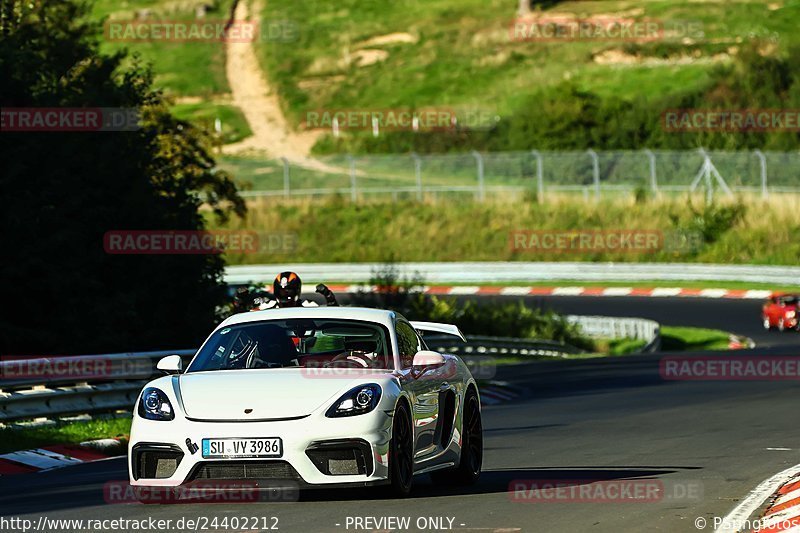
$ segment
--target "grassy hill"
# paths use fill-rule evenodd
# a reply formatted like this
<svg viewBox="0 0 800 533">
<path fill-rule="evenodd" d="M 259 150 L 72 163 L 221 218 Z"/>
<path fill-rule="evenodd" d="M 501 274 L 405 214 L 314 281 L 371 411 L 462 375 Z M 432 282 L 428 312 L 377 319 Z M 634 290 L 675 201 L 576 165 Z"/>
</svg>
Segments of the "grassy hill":
<svg viewBox="0 0 800 533">
<path fill-rule="evenodd" d="M 758 38 L 773 44 L 764 52 L 777 53 L 800 41 L 796 28 L 800 15 L 800 1 L 702 1 L 670 0 L 630 1 L 608 0 L 548 2 L 543 16 L 573 15 L 583 18 L 606 16 L 659 21 L 666 27 L 664 38 L 645 43 L 581 40 L 551 42 L 521 42 L 512 38 L 511 25 L 516 16 L 517 0 L 402 0 L 387 2 L 380 0 L 345 0 L 334 2 L 297 2 L 293 0 L 271 0 L 262 17 L 292 18 L 300 22 L 302 29 L 300 43 L 271 43 L 263 48 L 264 62 L 285 99 L 287 108 L 298 122 L 305 109 L 331 107 L 382 107 L 442 105 L 478 106 L 505 115 L 515 111 L 529 93 L 569 81 L 579 89 L 605 96 L 628 98 L 647 94 L 652 97 L 700 88 L 709 83 L 709 72 L 715 65 L 730 62 L 744 42 Z"/>
<path fill-rule="evenodd" d="M 800 108 L 800 35 L 796 30 L 800 14 L 800 0 L 645 0 L 534 1 L 532 18 L 598 20 L 605 18 L 657 24 L 662 32 L 654 39 L 556 39 L 548 41 L 515 39 L 518 0 L 317 0 L 312 2 L 240 0 L 261 8 L 262 30 L 289 25 L 294 31 L 291 39 L 271 39 L 263 36 L 256 44 L 260 60 L 291 124 L 300 129 L 308 111 L 331 109 L 445 108 L 457 112 L 461 121 L 478 127 L 464 134 L 384 132 L 375 140 L 369 132 L 352 132 L 337 140 L 325 134 L 315 146 L 315 152 L 380 152 L 558 149 L 692 148 L 794 150 L 800 145 L 798 133 L 700 134 L 664 133 L 659 122 L 661 112 L 669 106 L 723 108 Z M 157 84 L 176 99 L 175 113 L 211 129 L 215 118 L 223 119 L 223 143 L 238 141 L 251 133 L 239 109 L 231 105 L 225 73 L 225 46 L 220 43 L 106 43 L 109 50 L 125 47 L 153 64 Z M 131 20 L 147 10 L 152 18 L 183 19 L 193 18 L 198 6 L 209 5 L 207 18 L 226 19 L 235 0 L 95 0 L 95 16 Z M 234 169 L 240 162 L 222 160 Z"/>
<path fill-rule="evenodd" d="M 180 118 L 189 120 L 209 130 L 213 129 L 215 119 L 219 118 L 222 123 L 221 142 L 236 142 L 251 133 L 240 110 L 229 104 L 230 92 L 225 71 L 225 44 L 221 42 L 186 42 L 157 39 L 149 41 L 120 41 L 110 38 L 106 31 L 101 41 L 103 51 L 108 53 L 124 49 L 130 53 L 130 61 L 135 57 L 152 66 L 156 86 L 160 87 L 175 103 L 172 111 Z M 196 19 L 198 8 L 205 8 L 205 19 L 209 21 L 228 21 L 234 1 L 228 0 L 95 0 L 92 6 L 93 17 L 106 23 L 140 21 L 187 21 Z"/>
</svg>

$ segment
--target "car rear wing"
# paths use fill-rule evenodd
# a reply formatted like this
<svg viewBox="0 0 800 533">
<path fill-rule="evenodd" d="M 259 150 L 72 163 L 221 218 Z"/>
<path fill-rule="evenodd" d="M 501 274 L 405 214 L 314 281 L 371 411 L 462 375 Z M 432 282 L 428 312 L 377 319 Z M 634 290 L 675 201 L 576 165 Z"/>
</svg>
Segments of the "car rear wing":
<svg viewBox="0 0 800 533">
<path fill-rule="evenodd" d="M 410 321 L 411 325 L 421 334 L 430 333 L 434 333 L 454 336 L 459 338 L 466 343 L 466 339 L 464 335 L 457 326 L 450 324 L 427 322 Z"/>
</svg>

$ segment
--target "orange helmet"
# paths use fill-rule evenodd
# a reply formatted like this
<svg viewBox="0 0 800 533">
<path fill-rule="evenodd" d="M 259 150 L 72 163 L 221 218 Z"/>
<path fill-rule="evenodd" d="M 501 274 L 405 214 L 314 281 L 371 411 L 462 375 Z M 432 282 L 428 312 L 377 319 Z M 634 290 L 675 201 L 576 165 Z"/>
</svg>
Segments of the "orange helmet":
<svg viewBox="0 0 800 533">
<path fill-rule="evenodd" d="M 300 298 L 302 287 L 302 283 L 299 277 L 296 273 L 287 271 L 279 274 L 275 279 L 273 283 L 273 294 L 280 307 L 290 307 L 298 305 Z"/>
</svg>

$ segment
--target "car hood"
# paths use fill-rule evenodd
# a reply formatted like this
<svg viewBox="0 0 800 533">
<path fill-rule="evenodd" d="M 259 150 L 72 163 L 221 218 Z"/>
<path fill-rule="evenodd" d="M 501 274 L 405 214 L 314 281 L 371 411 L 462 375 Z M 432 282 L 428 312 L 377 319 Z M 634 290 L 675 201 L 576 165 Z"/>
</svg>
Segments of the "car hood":
<svg viewBox="0 0 800 533">
<path fill-rule="evenodd" d="M 352 370 L 342 373 L 342 369 L 323 369 L 285 368 L 278 369 L 223 370 L 184 374 L 179 377 L 179 387 L 183 408 L 188 418 L 199 420 L 219 420 L 232 421 L 285 419 L 307 416 L 322 406 L 327 407 L 348 390 L 360 383 L 377 382 L 390 376 L 390 371 L 358 371 L 357 376 Z"/>
</svg>

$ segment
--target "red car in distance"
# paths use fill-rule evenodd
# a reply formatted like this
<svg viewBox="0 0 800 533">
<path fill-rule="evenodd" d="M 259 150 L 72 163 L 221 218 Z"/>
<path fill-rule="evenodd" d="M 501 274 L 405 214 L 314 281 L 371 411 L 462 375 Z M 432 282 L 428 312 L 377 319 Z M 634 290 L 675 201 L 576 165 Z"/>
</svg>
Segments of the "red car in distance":
<svg viewBox="0 0 800 533">
<path fill-rule="evenodd" d="M 764 328 L 768 330 L 776 328 L 780 331 L 788 329 L 794 329 L 800 331 L 800 295 L 796 294 L 773 293 L 765 303 L 762 309 L 762 316 Z"/>
</svg>

